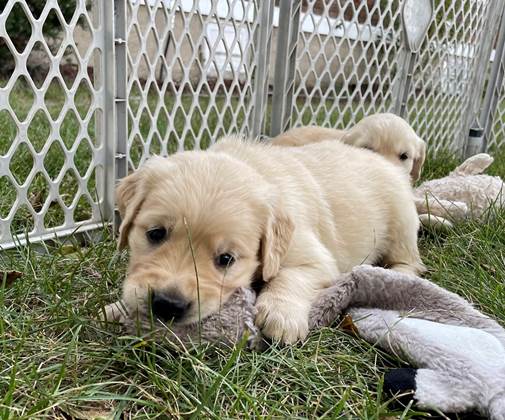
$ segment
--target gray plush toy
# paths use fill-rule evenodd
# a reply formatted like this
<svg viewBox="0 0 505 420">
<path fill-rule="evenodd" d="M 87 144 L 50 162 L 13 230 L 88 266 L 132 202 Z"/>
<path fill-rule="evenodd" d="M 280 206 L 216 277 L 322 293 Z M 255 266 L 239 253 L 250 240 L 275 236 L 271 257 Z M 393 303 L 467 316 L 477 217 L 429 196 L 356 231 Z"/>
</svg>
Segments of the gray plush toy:
<svg viewBox="0 0 505 420">
<path fill-rule="evenodd" d="M 495 420 L 505 420 L 505 330 L 496 322 L 478 311 L 462 298 L 424 279 L 393 271 L 367 266 L 358 266 L 350 273 L 341 276 L 332 287 L 323 291 L 313 307 L 310 317 L 310 324 L 313 329 L 331 325 L 344 313 L 351 317 L 353 326 L 361 337 L 391 353 L 407 359 L 416 368 L 408 369 L 396 369 L 386 373 L 384 388 L 393 393 L 411 391 L 416 404 L 420 409 L 435 409 L 445 412 L 460 413 L 474 410 Z M 202 340 L 234 343 L 247 333 L 250 346 L 255 347 L 262 341 L 259 333 L 254 324 L 255 308 L 255 293 L 247 289 L 239 289 L 223 307 L 220 313 L 204 319 L 199 329 L 196 325 L 172 330 L 158 324 L 157 333 L 172 334 L 182 341 L 195 340 L 199 334 Z M 121 304 L 115 303 L 106 308 L 107 320 L 114 319 L 133 326 Z"/>
<path fill-rule="evenodd" d="M 187 325 L 167 325 L 159 321 L 149 323 L 130 317 L 128 309 L 121 300 L 105 307 L 105 317 L 107 321 L 115 321 L 120 323 L 133 333 L 152 334 L 173 339 L 183 344 L 188 344 L 192 342 L 200 342 L 220 343 L 228 345 L 235 344 L 247 335 L 247 343 L 249 348 L 255 349 L 260 347 L 262 339 L 259 329 L 255 325 L 254 321 L 256 314 L 255 302 L 256 298 L 256 293 L 250 289 L 238 288 L 228 301 L 224 303 L 220 311 L 203 319 L 200 325 L 196 323 Z"/>
</svg>

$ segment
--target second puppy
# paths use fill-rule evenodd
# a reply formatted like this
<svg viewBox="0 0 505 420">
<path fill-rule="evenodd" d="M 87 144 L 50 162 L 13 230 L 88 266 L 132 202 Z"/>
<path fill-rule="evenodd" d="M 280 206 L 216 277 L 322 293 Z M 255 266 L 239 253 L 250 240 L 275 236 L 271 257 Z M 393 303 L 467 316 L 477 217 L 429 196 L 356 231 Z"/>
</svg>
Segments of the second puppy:
<svg viewBox="0 0 505 420">
<path fill-rule="evenodd" d="M 405 120 L 391 113 L 378 113 L 366 117 L 359 121 L 355 126 L 348 130 L 343 130 L 314 126 L 297 127 L 289 130 L 272 139 L 272 144 L 282 146 L 301 146 L 326 140 L 337 140 L 355 146 L 370 149 L 380 154 L 393 163 L 402 167 L 410 175 L 412 183 L 417 181 L 420 176 L 426 153 L 426 144 Z"/>
</svg>

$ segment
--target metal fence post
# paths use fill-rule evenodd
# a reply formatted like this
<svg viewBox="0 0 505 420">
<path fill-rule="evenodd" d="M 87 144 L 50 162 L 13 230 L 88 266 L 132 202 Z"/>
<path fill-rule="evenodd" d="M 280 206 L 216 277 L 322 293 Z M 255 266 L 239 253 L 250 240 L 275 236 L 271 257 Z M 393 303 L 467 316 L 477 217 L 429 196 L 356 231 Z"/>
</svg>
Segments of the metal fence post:
<svg viewBox="0 0 505 420">
<path fill-rule="evenodd" d="M 106 152 L 104 174 L 105 172 L 104 205 L 103 214 L 105 221 L 117 223 L 115 212 L 115 196 L 114 192 L 116 180 L 127 175 L 127 151 L 126 80 L 126 0 L 115 0 L 110 2 L 104 2 L 105 46 L 104 50 L 105 60 L 105 93 L 106 97 L 104 114 L 105 132 L 105 143 Z"/>
<path fill-rule="evenodd" d="M 487 79 L 487 86 L 483 101 L 482 94 L 486 81 L 487 71 L 495 37 L 496 32 L 491 29 L 486 31 L 485 35 L 479 46 L 479 50 L 477 56 L 477 63 L 482 63 L 480 69 L 475 74 L 473 84 L 474 100 L 469 99 L 468 110 L 468 117 L 465 132 L 469 132 L 466 142 L 462 144 L 463 152 L 463 156 L 467 158 L 486 149 L 487 136 L 486 131 L 486 126 L 491 120 L 494 113 L 497 103 L 493 103 L 493 94 L 497 81 L 502 52 L 499 52 L 500 46 L 502 51 L 505 35 L 503 32 L 505 28 L 502 17 L 505 6 L 502 1 L 495 0 L 489 9 L 488 22 L 489 28 L 496 28 L 499 32 L 497 43 L 494 63 Z"/>
<path fill-rule="evenodd" d="M 115 143 L 114 166 L 115 164 L 114 179 L 114 183 L 128 175 L 128 152 L 127 101 L 128 96 L 127 87 L 127 29 L 126 0 L 115 0 L 115 7 L 114 41 L 115 51 L 115 93 L 114 97 L 115 119 L 115 137 L 111 137 Z M 118 231 L 120 219 L 117 209 L 113 214 L 115 231 Z M 112 197 L 113 208 L 115 208 L 115 204 L 114 200 L 115 196 L 114 191 L 111 191 Z"/>
<path fill-rule="evenodd" d="M 274 2 L 271 0 L 262 0 L 260 4 L 259 14 L 261 18 L 256 31 L 256 49 L 260 52 L 257 56 L 257 67 L 254 80 L 254 109 L 252 115 L 251 129 L 250 136 L 254 138 L 262 134 L 264 127 L 264 122 L 268 92 L 268 70 L 270 54 L 271 37 L 273 28 L 273 18 Z"/>
<path fill-rule="evenodd" d="M 485 152 L 490 138 L 493 126 L 493 119 L 495 112 L 500 100 L 500 89 L 504 81 L 505 69 L 505 4 L 502 4 L 499 21 L 498 37 L 496 45 L 494 59 L 487 84 L 487 88 L 479 117 L 480 125 L 484 130 L 482 142 L 478 151 Z"/>
<path fill-rule="evenodd" d="M 415 63 L 420 49 L 433 17 L 433 4 L 432 0 L 419 1 L 419 0 L 404 1 L 401 15 L 401 19 L 403 30 L 402 45 L 399 52 L 400 56 L 397 83 L 395 87 L 396 99 L 394 110 L 397 115 L 404 117 L 406 113 L 408 96 L 412 82 Z"/>
<path fill-rule="evenodd" d="M 280 0 L 278 35 L 274 75 L 274 84 L 272 108 L 272 117 L 270 135 L 273 137 L 286 130 L 290 125 L 293 101 L 295 71 L 301 7 L 302 1 Z"/>
</svg>

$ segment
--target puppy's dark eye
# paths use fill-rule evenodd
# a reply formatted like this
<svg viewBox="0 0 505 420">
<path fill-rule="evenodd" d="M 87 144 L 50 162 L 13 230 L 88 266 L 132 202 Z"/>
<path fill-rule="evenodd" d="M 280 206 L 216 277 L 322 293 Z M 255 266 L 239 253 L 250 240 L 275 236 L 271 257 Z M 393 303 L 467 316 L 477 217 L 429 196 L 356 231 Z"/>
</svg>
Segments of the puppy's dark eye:
<svg viewBox="0 0 505 420">
<path fill-rule="evenodd" d="M 408 159 L 408 155 L 407 153 L 403 153 L 399 155 L 400 160 L 403 161 L 407 160 Z"/>
<path fill-rule="evenodd" d="M 167 234 L 167 230 L 163 227 L 154 227 L 156 228 L 149 229 L 146 233 L 147 238 L 151 244 L 157 244 L 161 242 L 166 238 Z"/>
<path fill-rule="evenodd" d="M 218 255 L 215 259 L 215 264 L 217 268 L 224 269 L 229 268 L 235 261 L 235 257 L 229 253 L 225 253 Z"/>
</svg>

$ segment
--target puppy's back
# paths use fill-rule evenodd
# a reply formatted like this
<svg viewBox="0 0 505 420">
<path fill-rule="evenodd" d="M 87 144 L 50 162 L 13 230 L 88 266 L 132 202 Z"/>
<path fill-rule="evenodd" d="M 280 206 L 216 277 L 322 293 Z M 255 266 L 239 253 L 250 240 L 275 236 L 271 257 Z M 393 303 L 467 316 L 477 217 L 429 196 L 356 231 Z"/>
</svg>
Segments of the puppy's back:
<svg viewBox="0 0 505 420">
<path fill-rule="evenodd" d="M 374 152 L 330 140 L 299 147 L 289 148 L 256 142 L 245 142 L 225 140 L 211 147 L 211 151 L 227 154 L 248 164 L 266 180 L 277 188 L 285 206 L 292 214 L 296 214 L 297 232 L 309 231 L 315 232 L 328 249 L 339 250 L 335 255 L 339 269 L 343 271 L 361 263 L 376 261 L 377 255 L 383 255 L 390 245 L 391 228 L 405 211 L 411 215 L 413 233 L 417 231 L 417 217 L 408 176 L 404 171 Z"/>
<path fill-rule="evenodd" d="M 370 150 L 355 147 L 334 140 L 324 140 L 299 147 L 287 148 L 275 145 L 269 142 L 255 141 L 246 141 L 237 137 L 228 137 L 221 140 L 208 150 L 225 153 L 247 163 L 272 182 L 278 178 L 288 177 L 297 180 L 295 184 L 305 184 L 307 175 L 315 177 L 318 184 L 325 188 L 331 188 L 335 185 L 343 183 L 360 184 L 364 187 L 368 185 L 380 184 L 386 189 L 386 184 L 394 184 L 410 191 L 409 179 L 407 175 L 397 166 L 390 162 L 382 156 Z"/>
<path fill-rule="evenodd" d="M 279 186 L 280 190 L 285 190 L 285 195 L 294 194 L 302 195 L 306 200 L 315 200 L 314 191 L 325 200 L 340 201 L 342 206 L 347 207 L 369 205 L 380 210 L 388 203 L 388 197 L 407 197 L 413 201 L 409 178 L 403 170 L 380 155 L 369 150 L 358 148 L 336 141 L 329 140 L 291 148 L 282 147 L 263 142 L 249 142 L 234 138 L 227 138 L 217 143 L 209 150 L 228 154 L 250 165 L 268 181 Z"/>
<path fill-rule="evenodd" d="M 305 126 L 293 128 L 277 136 L 271 140 L 271 145 L 297 147 L 313 143 L 316 143 L 327 140 L 340 140 L 345 135 L 346 131 L 337 129 L 314 126 Z"/>
</svg>

